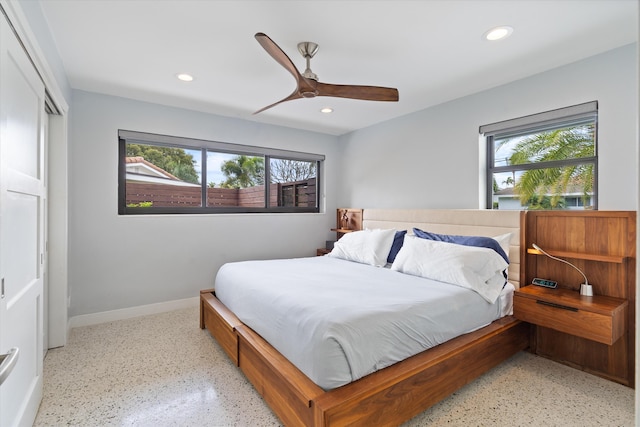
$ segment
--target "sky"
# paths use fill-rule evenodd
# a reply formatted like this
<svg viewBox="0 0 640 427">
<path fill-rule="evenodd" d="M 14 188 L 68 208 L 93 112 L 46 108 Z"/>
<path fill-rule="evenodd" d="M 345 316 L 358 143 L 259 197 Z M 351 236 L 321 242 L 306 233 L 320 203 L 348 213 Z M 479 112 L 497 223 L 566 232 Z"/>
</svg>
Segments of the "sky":
<svg viewBox="0 0 640 427">
<path fill-rule="evenodd" d="M 214 182 L 217 188 L 220 184 L 220 183 L 226 180 L 226 176 L 222 173 L 220 169 L 223 162 L 235 158 L 238 154 L 231 154 L 216 152 L 207 152 L 207 171 L 206 184 Z M 184 149 L 187 153 L 192 155 L 195 161 L 194 166 L 197 173 L 201 178 L 202 168 L 201 156 L 199 150 L 194 150 Z"/>
</svg>

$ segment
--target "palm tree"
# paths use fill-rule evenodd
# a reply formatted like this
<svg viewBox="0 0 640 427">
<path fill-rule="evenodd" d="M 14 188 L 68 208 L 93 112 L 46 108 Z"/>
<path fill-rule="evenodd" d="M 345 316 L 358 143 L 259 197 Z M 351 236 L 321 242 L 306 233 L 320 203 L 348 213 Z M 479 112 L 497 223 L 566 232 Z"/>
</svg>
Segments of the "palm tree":
<svg viewBox="0 0 640 427">
<path fill-rule="evenodd" d="M 510 164 L 515 165 L 558 161 L 577 158 L 587 158 L 595 156 L 594 124 L 588 124 L 569 127 L 538 133 L 523 139 L 517 143 L 510 158 Z M 594 176 L 594 163 L 579 164 L 556 167 L 543 167 L 525 171 L 515 186 L 515 192 L 519 195 L 521 203 L 525 204 L 532 200 L 540 200 L 547 194 L 551 193 L 550 206 L 555 209 L 562 206 L 563 196 L 570 185 L 580 185 L 583 190 L 583 199 L 586 203 L 589 193 L 593 192 Z M 507 139 L 499 143 L 504 144 L 511 140 Z"/>
<path fill-rule="evenodd" d="M 264 184 L 264 160 L 262 157 L 239 155 L 232 159 L 223 162 L 220 169 L 228 179 L 219 185 L 224 188 L 246 188 Z"/>
</svg>

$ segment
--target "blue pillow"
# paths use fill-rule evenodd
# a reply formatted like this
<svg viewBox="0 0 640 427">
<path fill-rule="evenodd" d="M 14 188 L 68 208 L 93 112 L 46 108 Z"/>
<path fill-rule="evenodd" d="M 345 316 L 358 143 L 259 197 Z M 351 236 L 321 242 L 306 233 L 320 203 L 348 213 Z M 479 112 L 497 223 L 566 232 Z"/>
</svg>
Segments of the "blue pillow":
<svg viewBox="0 0 640 427">
<path fill-rule="evenodd" d="M 404 230 L 402 231 L 396 231 L 391 249 L 388 256 L 387 261 L 389 263 L 393 263 L 398 253 L 402 247 L 404 242 L 404 237 L 408 231 Z"/>
<path fill-rule="evenodd" d="M 510 262 L 507 255 L 497 241 L 493 238 L 481 236 L 472 236 L 450 235 L 427 232 L 413 227 L 413 231 L 416 236 L 420 238 L 437 241 L 452 243 L 469 246 L 482 247 L 492 249 L 498 253 L 508 264 Z"/>
</svg>

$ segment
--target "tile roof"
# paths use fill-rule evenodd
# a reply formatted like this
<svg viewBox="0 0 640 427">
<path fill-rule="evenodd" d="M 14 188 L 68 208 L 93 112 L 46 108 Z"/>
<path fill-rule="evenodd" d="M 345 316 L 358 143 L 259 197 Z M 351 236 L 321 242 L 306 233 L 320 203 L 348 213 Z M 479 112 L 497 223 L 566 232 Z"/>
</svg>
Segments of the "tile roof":
<svg viewBox="0 0 640 427">
<path fill-rule="evenodd" d="M 140 163 L 166 176 L 167 178 L 178 181 L 182 181 L 180 179 L 172 174 L 161 168 L 146 160 L 141 156 L 137 156 L 133 157 L 125 157 L 125 164 L 136 164 Z"/>
</svg>

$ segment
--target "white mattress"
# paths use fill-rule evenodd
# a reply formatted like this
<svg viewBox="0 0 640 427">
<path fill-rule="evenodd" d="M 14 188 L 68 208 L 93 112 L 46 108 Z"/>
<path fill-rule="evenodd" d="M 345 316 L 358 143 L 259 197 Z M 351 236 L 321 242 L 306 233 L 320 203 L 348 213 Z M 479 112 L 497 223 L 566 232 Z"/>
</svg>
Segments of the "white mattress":
<svg viewBox="0 0 640 427">
<path fill-rule="evenodd" d="M 355 380 L 457 336 L 480 328 L 505 315 L 511 314 L 513 286 L 508 284 L 496 304 L 490 304 L 473 291 L 456 286 L 380 268 L 329 257 L 313 257 L 281 260 L 235 262 L 223 265 L 218 272 L 215 283 L 215 292 L 218 299 L 244 323 L 260 335 L 319 386 L 325 389 L 335 388 Z"/>
</svg>

